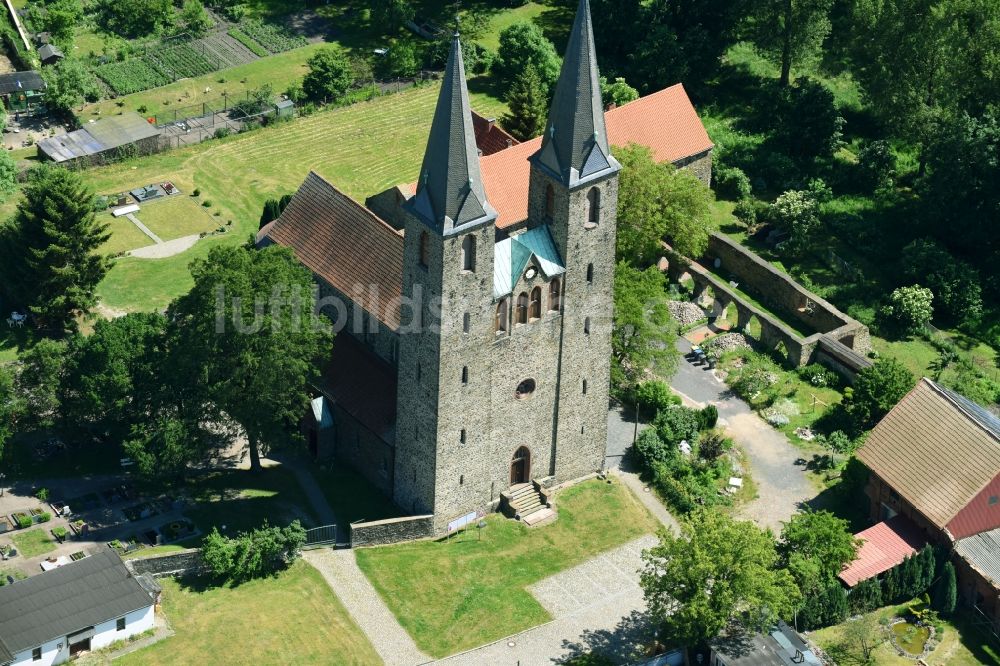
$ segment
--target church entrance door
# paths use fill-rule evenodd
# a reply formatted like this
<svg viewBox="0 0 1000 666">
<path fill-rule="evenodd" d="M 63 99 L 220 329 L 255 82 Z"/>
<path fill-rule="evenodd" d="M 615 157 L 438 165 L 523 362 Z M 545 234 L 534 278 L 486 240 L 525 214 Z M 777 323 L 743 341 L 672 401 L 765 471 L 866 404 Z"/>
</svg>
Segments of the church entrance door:
<svg viewBox="0 0 1000 666">
<path fill-rule="evenodd" d="M 510 482 L 512 486 L 529 482 L 530 476 L 530 450 L 526 447 L 521 446 L 515 453 L 511 463 L 511 475 Z"/>
</svg>

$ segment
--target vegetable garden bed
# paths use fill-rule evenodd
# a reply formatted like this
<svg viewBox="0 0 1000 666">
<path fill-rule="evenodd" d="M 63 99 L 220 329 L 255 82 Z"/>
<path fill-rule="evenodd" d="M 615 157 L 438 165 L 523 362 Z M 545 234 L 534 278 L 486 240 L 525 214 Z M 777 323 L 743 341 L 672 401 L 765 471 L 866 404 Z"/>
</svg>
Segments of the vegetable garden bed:
<svg viewBox="0 0 1000 666">
<path fill-rule="evenodd" d="M 239 31 L 247 35 L 272 54 L 276 54 L 306 45 L 308 41 L 303 37 L 295 35 L 278 26 L 263 22 L 258 19 L 245 19 L 239 23 Z"/>
</svg>

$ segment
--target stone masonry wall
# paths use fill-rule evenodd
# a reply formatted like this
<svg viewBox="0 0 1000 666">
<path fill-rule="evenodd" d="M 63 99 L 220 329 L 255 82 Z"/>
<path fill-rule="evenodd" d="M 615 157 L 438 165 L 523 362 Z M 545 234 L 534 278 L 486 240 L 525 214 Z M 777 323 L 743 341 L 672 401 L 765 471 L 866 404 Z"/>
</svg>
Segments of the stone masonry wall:
<svg viewBox="0 0 1000 666">
<path fill-rule="evenodd" d="M 394 448 L 362 425 L 335 403 L 333 407 L 334 419 L 334 454 L 337 459 L 345 461 L 389 497 L 392 497 L 394 467 Z"/>
<path fill-rule="evenodd" d="M 188 549 L 188 550 L 145 558 L 126 560 L 127 567 L 137 575 L 146 574 L 156 577 L 161 577 L 200 572 L 206 568 L 199 549 Z"/>
<path fill-rule="evenodd" d="M 415 516 L 351 524 L 351 547 L 361 547 L 383 545 L 433 536 L 434 532 L 434 515 L 429 515 Z"/>
<path fill-rule="evenodd" d="M 701 153 L 673 162 L 673 164 L 679 168 L 687 169 L 695 174 L 707 187 L 711 187 L 712 159 L 712 150 L 710 149 Z"/>
</svg>

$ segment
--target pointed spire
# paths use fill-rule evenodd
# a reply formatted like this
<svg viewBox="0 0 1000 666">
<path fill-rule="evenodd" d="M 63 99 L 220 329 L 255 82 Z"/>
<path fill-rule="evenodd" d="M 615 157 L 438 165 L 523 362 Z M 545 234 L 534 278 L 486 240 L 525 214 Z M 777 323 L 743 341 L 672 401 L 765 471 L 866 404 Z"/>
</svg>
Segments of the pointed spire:
<svg viewBox="0 0 1000 666">
<path fill-rule="evenodd" d="M 412 204 L 413 209 L 429 226 L 446 235 L 456 227 L 495 220 L 497 214 L 487 200 L 480 172 L 478 149 L 475 140 L 459 35 L 455 33 L 453 40 L 417 186 L 417 192 Z"/>
<path fill-rule="evenodd" d="M 584 180 L 616 171 L 621 167 L 610 153 L 604 119 L 589 0 L 580 0 L 555 92 L 540 150 L 532 159 L 559 178 L 564 185 L 571 187 Z"/>
</svg>

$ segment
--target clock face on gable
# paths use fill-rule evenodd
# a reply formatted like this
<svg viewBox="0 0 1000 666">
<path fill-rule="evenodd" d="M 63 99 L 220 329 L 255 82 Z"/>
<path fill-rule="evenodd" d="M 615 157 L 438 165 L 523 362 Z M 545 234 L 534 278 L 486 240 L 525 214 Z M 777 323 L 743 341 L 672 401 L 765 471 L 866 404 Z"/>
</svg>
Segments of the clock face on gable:
<svg viewBox="0 0 1000 666">
<path fill-rule="evenodd" d="M 534 278 L 537 274 L 537 271 L 535 267 L 529 267 L 525 272 L 524 277 L 529 280 Z"/>
</svg>

